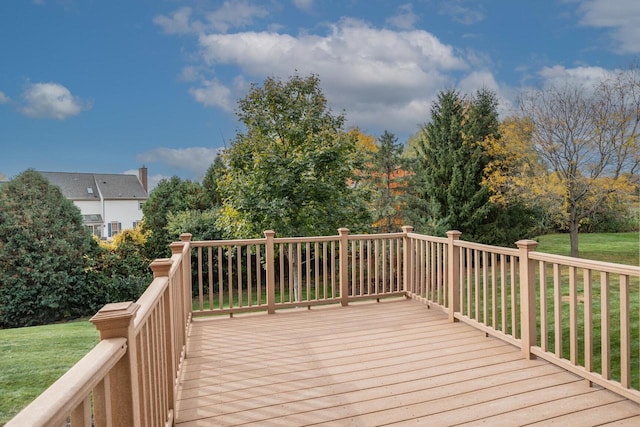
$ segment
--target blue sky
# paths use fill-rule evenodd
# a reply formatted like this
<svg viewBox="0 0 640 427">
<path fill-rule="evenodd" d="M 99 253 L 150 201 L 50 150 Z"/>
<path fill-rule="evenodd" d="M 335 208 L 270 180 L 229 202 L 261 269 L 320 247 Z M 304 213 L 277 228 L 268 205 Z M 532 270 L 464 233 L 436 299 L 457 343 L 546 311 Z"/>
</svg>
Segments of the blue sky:
<svg viewBox="0 0 640 427">
<path fill-rule="evenodd" d="M 501 115 L 514 110 L 518 94 L 529 88 L 566 80 L 585 84 L 610 72 L 637 63 L 640 51 L 640 0 L 435 0 L 393 1 L 371 0 L 1 0 L 0 11 L 0 177 L 10 178 L 29 168 L 45 171 L 129 173 L 146 164 L 152 182 L 175 175 L 199 181 L 219 149 L 232 141 L 240 126 L 235 115 L 236 101 L 245 95 L 251 83 L 262 83 L 267 75 L 287 80 L 293 73 L 318 75 L 333 112 L 345 112 L 348 125 L 377 136 L 387 129 L 403 142 L 429 120 L 430 106 L 439 90 L 455 88 L 466 94 L 485 86 L 499 94 Z"/>
</svg>

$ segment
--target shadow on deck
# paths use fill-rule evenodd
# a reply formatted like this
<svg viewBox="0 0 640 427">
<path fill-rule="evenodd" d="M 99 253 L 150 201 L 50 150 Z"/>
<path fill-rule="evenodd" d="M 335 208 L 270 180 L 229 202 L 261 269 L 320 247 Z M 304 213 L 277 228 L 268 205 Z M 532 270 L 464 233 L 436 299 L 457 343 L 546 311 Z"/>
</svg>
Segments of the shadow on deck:
<svg viewBox="0 0 640 427">
<path fill-rule="evenodd" d="M 450 323 L 442 311 L 406 299 L 391 299 L 380 302 L 351 303 L 348 307 L 330 306 L 279 311 L 276 315 L 250 314 L 228 318 L 199 318 L 191 323 L 185 360 L 178 389 L 175 422 L 177 426 L 212 426 L 252 424 L 261 426 L 346 425 L 368 426 L 394 424 L 450 425 L 469 424 L 502 425 L 553 424 L 560 425 L 640 425 L 640 406 L 600 387 L 590 387 L 587 381 L 543 360 L 523 360 L 519 349 L 460 322 Z"/>
</svg>

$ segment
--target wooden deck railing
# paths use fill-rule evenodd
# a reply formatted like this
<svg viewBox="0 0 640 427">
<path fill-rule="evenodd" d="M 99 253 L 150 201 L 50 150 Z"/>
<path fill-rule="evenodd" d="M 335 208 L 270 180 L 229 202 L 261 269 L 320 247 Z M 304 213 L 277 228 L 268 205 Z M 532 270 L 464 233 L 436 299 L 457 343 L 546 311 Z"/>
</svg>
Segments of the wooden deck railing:
<svg viewBox="0 0 640 427">
<path fill-rule="evenodd" d="M 193 242 L 197 274 L 193 315 L 229 314 L 260 310 L 272 312 L 276 309 L 340 302 L 344 305 L 356 299 L 404 295 L 403 280 L 403 233 L 372 235 L 349 235 L 348 229 L 340 229 L 337 236 L 294 238 L 275 238 L 273 232 L 267 231 L 264 239 Z"/>
<path fill-rule="evenodd" d="M 183 242 L 172 244 L 172 258 L 155 260 L 151 265 L 154 275 L 153 281 L 136 303 L 129 302 L 109 304 L 102 308 L 91 320 L 99 331 L 101 341 L 82 359 L 49 388 L 8 423 L 6 427 L 41 426 L 146 426 L 173 425 L 175 396 L 181 364 L 185 356 L 187 329 L 191 318 L 190 269 L 190 235 L 183 235 Z"/>
<path fill-rule="evenodd" d="M 340 229 L 337 236 L 278 238 L 269 230 L 262 239 L 190 242 L 190 235 L 182 235 L 182 242 L 172 244 L 172 258 L 153 261 L 154 280 L 137 303 L 108 304 L 91 319 L 100 331 L 101 342 L 82 360 L 10 422 L 8 426 L 62 425 L 70 421 L 73 425 L 173 425 L 176 388 L 182 361 L 186 356 L 187 329 L 193 316 L 229 314 L 260 310 L 272 313 L 279 309 L 334 303 L 345 305 L 354 300 L 403 295 L 448 313 L 450 321 L 462 321 L 521 348 L 523 358 L 541 357 L 640 404 L 640 316 L 630 308 L 640 306 L 640 267 L 592 261 L 535 252 L 537 242 L 526 240 L 517 242 L 518 249 L 490 246 L 460 240 L 460 232 L 450 231 L 445 238 L 417 234 L 407 225 L 400 234 L 350 235 L 348 229 Z"/>
</svg>

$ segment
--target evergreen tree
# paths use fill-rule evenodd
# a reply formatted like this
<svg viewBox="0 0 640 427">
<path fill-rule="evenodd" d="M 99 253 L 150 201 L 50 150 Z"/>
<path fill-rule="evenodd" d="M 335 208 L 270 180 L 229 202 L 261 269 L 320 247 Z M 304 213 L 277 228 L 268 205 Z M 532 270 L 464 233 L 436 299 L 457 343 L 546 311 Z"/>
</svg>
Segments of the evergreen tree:
<svg viewBox="0 0 640 427">
<path fill-rule="evenodd" d="M 492 159 L 485 149 L 485 139 L 500 139 L 496 97 L 492 92 L 485 90 L 478 91 L 475 97 L 465 98 L 456 91 L 451 90 L 440 93 L 432 108 L 430 122 L 424 126 L 416 145 L 418 168 L 417 179 L 422 181 L 422 191 L 419 195 L 425 202 L 425 232 L 440 235 L 452 228 L 462 231 L 466 239 L 492 244 L 511 244 L 522 236 L 526 226 L 521 227 L 530 220 L 519 206 L 511 206 L 507 212 L 490 200 L 490 187 L 484 183 L 485 170 Z"/>
<path fill-rule="evenodd" d="M 396 136 L 386 130 L 378 139 L 377 149 L 371 153 L 371 162 L 367 179 L 372 191 L 372 204 L 375 228 L 382 232 L 398 232 L 403 224 L 402 210 L 404 206 L 407 186 L 407 173 L 402 156 L 403 150 L 403 145 L 398 143 Z"/>
<path fill-rule="evenodd" d="M 63 196 L 59 188 L 50 184 L 42 175 L 32 170 L 27 170 L 16 177 L 0 188 L 0 327 L 15 327 L 47 323 L 84 314 L 88 308 L 85 303 L 86 291 L 84 282 L 85 276 L 85 256 L 90 246 L 91 238 L 84 228 L 80 210 Z"/>
</svg>

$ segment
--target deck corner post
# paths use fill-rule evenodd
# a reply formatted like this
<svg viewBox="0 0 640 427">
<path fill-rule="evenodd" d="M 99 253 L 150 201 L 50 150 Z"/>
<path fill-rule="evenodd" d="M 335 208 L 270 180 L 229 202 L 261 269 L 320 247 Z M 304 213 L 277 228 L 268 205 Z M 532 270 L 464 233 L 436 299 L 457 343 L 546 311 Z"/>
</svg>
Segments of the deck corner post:
<svg viewBox="0 0 640 427">
<path fill-rule="evenodd" d="M 264 234 L 266 238 L 266 262 L 265 262 L 267 282 L 267 310 L 268 314 L 275 314 L 275 258 L 274 241 L 275 231 L 271 230 L 266 230 Z"/>
<path fill-rule="evenodd" d="M 173 261 L 169 258 L 160 258 L 151 262 L 149 266 L 152 270 L 154 279 L 161 277 L 167 277 L 171 268 Z"/>
<path fill-rule="evenodd" d="M 462 233 L 457 230 L 451 230 L 446 233 L 448 238 L 447 253 L 448 261 L 447 278 L 449 314 L 449 322 L 456 322 L 455 313 L 460 311 L 460 252 L 455 245 L 455 241 L 459 239 Z"/>
<path fill-rule="evenodd" d="M 536 306 L 535 283 L 535 261 L 529 258 L 529 252 L 534 251 L 538 243 L 532 240 L 521 240 L 515 243 L 519 250 L 519 267 L 521 318 L 520 326 L 521 330 L 521 353 L 524 358 L 531 359 L 534 357 L 531 353 L 531 347 L 536 344 Z"/>
<path fill-rule="evenodd" d="M 186 322 L 189 323 L 192 316 L 192 288 L 191 257 L 191 245 L 192 233 L 182 233 L 180 236 L 181 242 L 170 245 L 173 254 L 179 254 L 178 246 L 179 248 L 180 246 L 183 257 L 181 262 L 182 270 L 182 288 L 183 292 L 182 301 L 183 305 L 182 309 L 186 317 Z"/>
<path fill-rule="evenodd" d="M 409 297 L 409 293 L 413 293 L 414 292 L 412 279 L 413 275 L 413 268 L 412 264 L 413 256 L 412 239 L 407 235 L 413 232 L 413 227 L 406 225 L 401 227 L 404 233 L 403 240 L 403 290 L 405 297 Z"/>
<path fill-rule="evenodd" d="M 140 306 L 134 302 L 108 303 L 94 315 L 90 320 L 99 332 L 101 340 L 118 337 L 123 337 L 127 339 L 127 346 L 126 353 L 114 367 L 110 373 L 110 385 L 111 416 L 114 425 L 141 425 L 140 395 L 139 391 L 136 342 L 133 325 L 133 321 Z"/>
<path fill-rule="evenodd" d="M 340 276 L 339 280 L 340 290 L 340 301 L 342 306 L 347 306 L 348 304 L 349 289 L 348 276 L 348 264 L 349 260 L 348 251 L 348 244 L 349 228 L 339 228 L 338 230 L 340 239 L 339 248 L 339 256 Z"/>
</svg>

